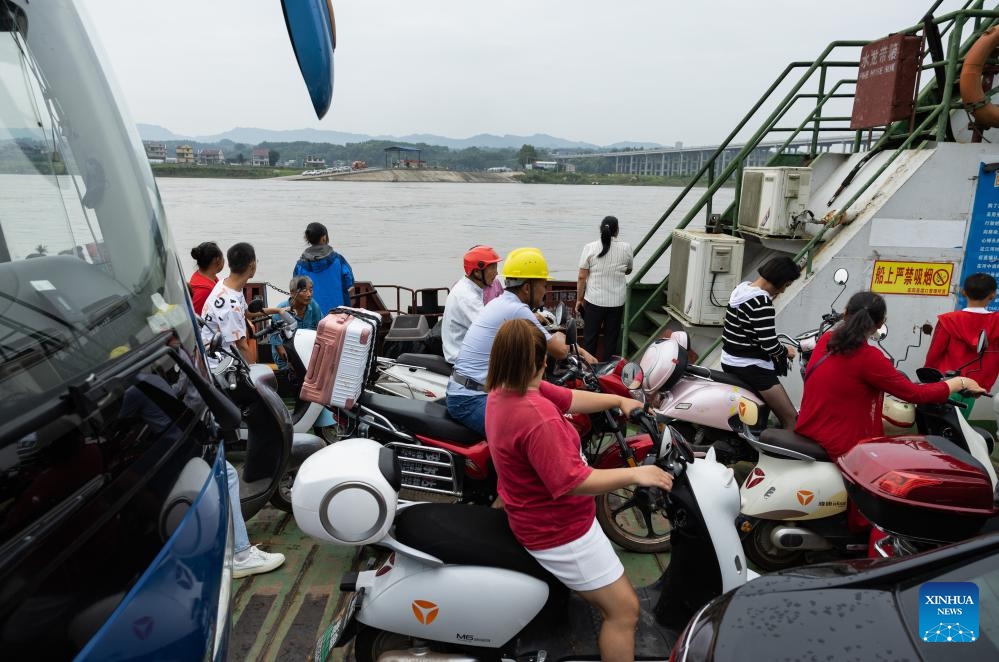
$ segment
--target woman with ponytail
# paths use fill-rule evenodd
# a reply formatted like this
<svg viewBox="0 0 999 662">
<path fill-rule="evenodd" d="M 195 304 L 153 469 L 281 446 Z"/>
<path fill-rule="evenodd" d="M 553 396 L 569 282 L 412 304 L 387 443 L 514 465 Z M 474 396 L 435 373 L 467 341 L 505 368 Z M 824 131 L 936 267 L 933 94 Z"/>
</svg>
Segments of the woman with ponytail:
<svg viewBox="0 0 999 662">
<path fill-rule="evenodd" d="M 881 416 L 883 392 L 914 404 L 943 403 L 955 392 L 976 396 L 986 393 L 972 378 L 956 377 L 932 384 L 915 384 L 895 368 L 881 350 L 868 343 L 869 339 L 886 320 L 886 306 L 884 298 L 870 291 L 855 293 L 847 304 L 842 322 L 820 338 L 806 368 L 802 402 L 795 431 L 819 443 L 833 460 L 847 452 L 863 439 L 883 435 Z"/>
<path fill-rule="evenodd" d="M 629 244 L 617 239 L 620 224 L 615 216 L 605 216 L 600 225 L 600 239 L 584 246 L 580 260 L 575 311 L 583 315 L 584 327 L 583 347 L 602 361 L 620 351 L 620 336 L 623 320 L 623 311 L 626 294 L 626 276 L 632 272 L 633 254 Z M 598 355 L 596 348 L 598 335 L 602 330 L 604 335 L 602 350 Z"/>
</svg>

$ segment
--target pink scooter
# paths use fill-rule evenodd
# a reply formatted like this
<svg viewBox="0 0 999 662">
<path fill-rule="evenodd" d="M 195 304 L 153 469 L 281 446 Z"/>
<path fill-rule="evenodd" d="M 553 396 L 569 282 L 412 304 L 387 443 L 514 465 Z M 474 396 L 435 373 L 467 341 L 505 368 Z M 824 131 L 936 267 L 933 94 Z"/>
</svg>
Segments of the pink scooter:
<svg viewBox="0 0 999 662">
<path fill-rule="evenodd" d="M 688 335 L 684 332 L 675 332 L 668 338 L 657 340 L 647 349 L 640 362 L 644 375 L 643 390 L 647 393 L 648 402 L 657 412 L 672 419 L 671 425 L 692 445 L 695 451 L 704 451 L 713 446 L 719 462 L 728 465 L 744 460 L 755 462 L 759 454 L 735 432 L 748 424 L 751 431 L 756 435 L 766 428 L 769 409 L 759 394 L 735 376 L 719 371 L 688 363 Z M 740 413 L 746 416 L 748 408 L 744 404 L 740 412 L 740 401 L 756 403 L 757 421 L 739 423 Z"/>
</svg>

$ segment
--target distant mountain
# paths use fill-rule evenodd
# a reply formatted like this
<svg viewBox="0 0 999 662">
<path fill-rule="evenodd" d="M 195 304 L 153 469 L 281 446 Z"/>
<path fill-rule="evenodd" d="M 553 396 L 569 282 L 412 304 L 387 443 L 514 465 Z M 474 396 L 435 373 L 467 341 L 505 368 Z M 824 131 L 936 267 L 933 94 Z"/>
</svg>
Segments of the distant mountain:
<svg viewBox="0 0 999 662">
<path fill-rule="evenodd" d="M 529 136 L 480 134 L 464 139 L 457 139 L 428 134 L 415 134 L 396 138 L 386 137 L 379 137 L 379 139 L 397 140 L 401 142 L 423 143 L 444 146 L 454 149 L 463 149 L 473 147 L 498 149 L 511 148 L 518 148 L 525 144 L 547 149 L 600 149 L 597 145 L 589 143 L 562 139 L 546 134 L 534 134 Z"/>
<path fill-rule="evenodd" d="M 199 142 L 214 143 L 229 140 L 235 143 L 244 143 L 253 145 L 265 142 L 301 142 L 342 144 L 363 142 L 374 139 L 369 135 L 306 128 L 293 130 L 273 130 L 245 127 L 238 127 L 220 134 L 195 137 Z"/>
<path fill-rule="evenodd" d="M 138 123 L 137 125 L 140 135 L 143 140 L 158 141 L 181 140 L 190 139 L 189 137 L 177 135 L 164 127 L 158 125 L 154 125 Z"/>
<path fill-rule="evenodd" d="M 567 140 L 546 134 L 534 134 L 529 136 L 480 134 L 468 138 L 458 139 L 430 134 L 414 134 L 402 136 L 381 135 L 377 136 L 316 129 L 274 130 L 246 127 L 238 127 L 220 134 L 201 136 L 180 136 L 161 126 L 145 124 L 137 124 L 142 139 L 155 141 L 188 140 L 203 143 L 218 143 L 225 140 L 253 145 L 265 142 L 279 143 L 284 142 L 304 142 L 337 144 L 358 143 L 373 140 L 417 144 L 422 143 L 456 149 L 464 149 L 472 147 L 491 149 L 518 148 L 525 144 L 546 149 L 590 150 L 645 146 L 658 147 L 655 143 L 620 142 L 606 147 L 584 142 Z"/>
</svg>

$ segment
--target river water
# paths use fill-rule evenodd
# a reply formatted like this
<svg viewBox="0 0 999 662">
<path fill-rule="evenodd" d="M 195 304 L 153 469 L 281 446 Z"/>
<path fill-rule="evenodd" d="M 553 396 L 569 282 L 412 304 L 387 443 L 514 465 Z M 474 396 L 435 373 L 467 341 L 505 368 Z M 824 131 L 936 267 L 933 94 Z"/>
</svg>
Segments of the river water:
<svg viewBox="0 0 999 662">
<path fill-rule="evenodd" d="M 194 268 L 189 249 L 204 240 L 217 241 L 224 251 L 237 240 L 253 243 L 258 257 L 257 278 L 286 288 L 295 262 L 305 246 L 303 232 L 308 222 L 319 221 L 328 227 L 333 247 L 348 259 L 357 279 L 382 284 L 399 284 L 414 288 L 449 286 L 462 275 L 461 256 L 473 244 L 491 244 L 502 256 L 517 246 L 537 246 L 545 255 L 555 278 L 575 280 L 580 252 L 585 243 L 599 239 L 599 222 L 607 214 L 619 217 L 621 239 L 636 245 L 682 189 L 670 187 L 590 186 L 450 183 L 319 182 L 311 181 L 162 178 L 157 180 L 176 245 L 188 275 Z M 731 188 L 716 194 L 714 211 L 722 211 L 732 199 Z M 649 254 L 669 235 L 665 226 L 644 253 Z M 644 280 L 660 279 L 668 269 L 663 263 Z M 692 204 L 700 195 L 689 195 Z"/>
</svg>

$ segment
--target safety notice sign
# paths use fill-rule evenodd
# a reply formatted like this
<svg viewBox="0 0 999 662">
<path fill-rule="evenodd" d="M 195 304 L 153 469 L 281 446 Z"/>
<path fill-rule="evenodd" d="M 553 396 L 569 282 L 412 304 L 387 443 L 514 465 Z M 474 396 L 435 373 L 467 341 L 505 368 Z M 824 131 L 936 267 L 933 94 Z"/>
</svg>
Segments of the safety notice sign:
<svg viewBox="0 0 999 662">
<path fill-rule="evenodd" d="M 883 294 L 943 296 L 949 295 L 954 268 L 954 263 L 907 262 L 879 260 L 875 262 L 872 278 L 871 291 Z"/>
</svg>

